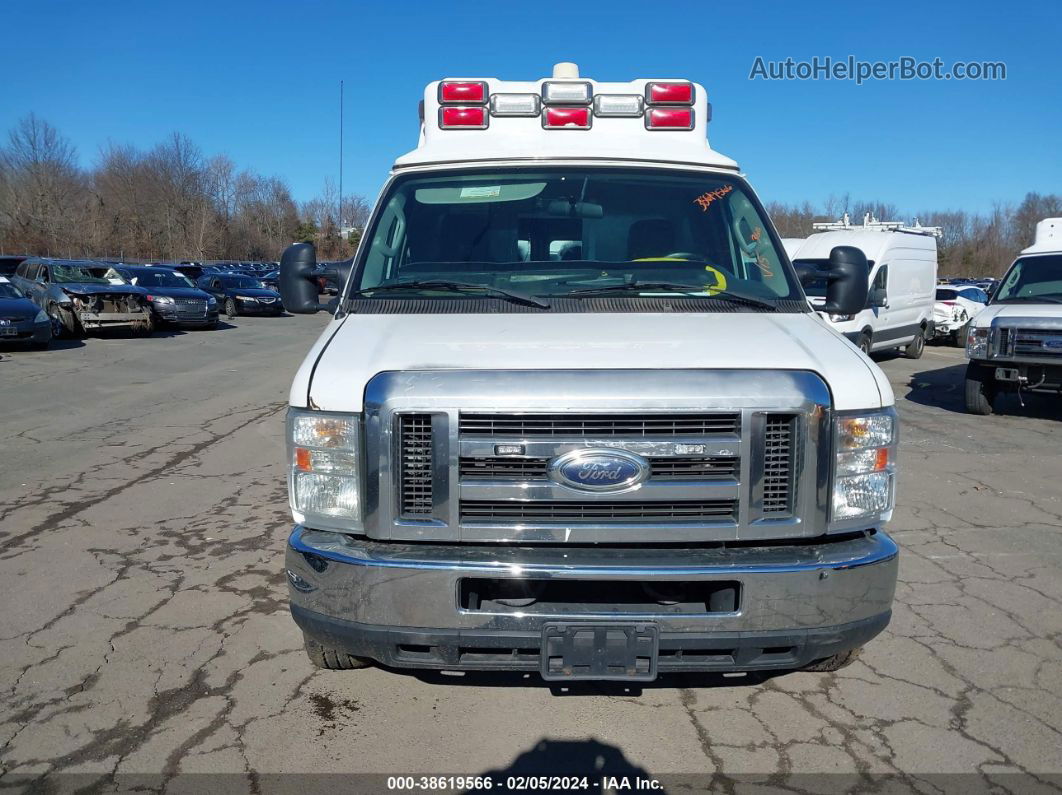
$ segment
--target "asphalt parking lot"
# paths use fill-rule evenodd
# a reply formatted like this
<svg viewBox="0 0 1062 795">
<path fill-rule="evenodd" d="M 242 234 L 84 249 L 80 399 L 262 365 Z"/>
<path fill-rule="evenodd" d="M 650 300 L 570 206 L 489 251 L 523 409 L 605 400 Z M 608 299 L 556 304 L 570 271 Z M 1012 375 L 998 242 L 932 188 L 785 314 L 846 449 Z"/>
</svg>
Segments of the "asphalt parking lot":
<svg viewBox="0 0 1062 795">
<path fill-rule="evenodd" d="M 797 673 L 765 679 L 676 676 L 640 690 L 599 685 L 560 691 L 519 675 L 416 675 L 377 669 L 340 673 L 312 669 L 287 611 L 282 551 L 289 526 L 283 471 L 283 418 L 289 380 L 324 320 L 324 316 L 236 319 L 219 330 L 140 339 L 94 338 L 44 352 L 0 351 L 0 596 L 0 787 L 25 784 L 43 775 L 99 790 L 179 785 L 186 773 L 223 773 L 227 792 L 256 792 L 284 786 L 272 773 L 476 774 L 509 770 L 560 772 L 597 768 L 660 777 L 691 773 L 715 778 L 675 779 L 672 788 L 712 785 L 724 791 L 786 786 L 799 791 L 827 791 L 839 785 L 895 791 L 967 791 L 997 786 L 1010 791 L 1056 791 L 1062 781 L 1062 413 L 1041 398 L 1022 412 L 984 418 L 962 414 L 962 352 L 931 346 L 918 362 L 892 357 L 881 362 L 895 389 L 902 421 L 900 501 L 891 530 L 903 550 L 893 624 L 855 664 L 834 675 Z"/>
</svg>

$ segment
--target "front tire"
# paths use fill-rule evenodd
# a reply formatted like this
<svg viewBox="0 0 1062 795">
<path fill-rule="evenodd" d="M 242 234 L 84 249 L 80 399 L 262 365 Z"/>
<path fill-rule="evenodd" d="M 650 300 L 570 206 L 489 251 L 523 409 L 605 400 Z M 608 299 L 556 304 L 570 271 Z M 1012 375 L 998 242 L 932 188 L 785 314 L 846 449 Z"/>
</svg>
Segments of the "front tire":
<svg viewBox="0 0 1062 795">
<path fill-rule="evenodd" d="M 837 671 L 853 663 L 859 656 L 862 653 L 863 647 L 856 647 L 856 648 L 825 658 L 814 661 L 801 669 L 800 670 L 807 672 L 823 672 L 827 673 Z"/>
<path fill-rule="evenodd" d="M 982 366 L 970 361 L 967 368 L 965 383 L 965 408 L 968 413 L 985 416 L 993 413 L 995 397 L 998 391 L 993 375 Z"/>
<path fill-rule="evenodd" d="M 85 335 L 75 314 L 70 310 L 66 310 L 53 302 L 48 305 L 47 313 L 53 321 L 53 325 L 58 324 L 59 332 L 59 336 L 71 339 L 77 339 Z"/>
<path fill-rule="evenodd" d="M 856 344 L 860 351 L 869 358 L 871 351 L 872 340 L 870 334 L 864 331 L 860 335 Z"/>
<path fill-rule="evenodd" d="M 319 668 L 329 670 L 351 670 L 367 668 L 373 665 L 372 661 L 366 658 L 354 656 L 340 650 L 325 646 L 304 633 L 304 645 L 307 655 L 312 663 Z"/>
<path fill-rule="evenodd" d="M 228 318 L 235 318 L 238 314 L 238 309 L 235 300 L 231 297 L 226 299 L 225 304 L 225 310 Z"/>
<path fill-rule="evenodd" d="M 904 349 L 903 355 L 909 359 L 920 359 L 923 353 L 925 346 L 925 330 L 920 327 L 914 338 Z"/>
</svg>

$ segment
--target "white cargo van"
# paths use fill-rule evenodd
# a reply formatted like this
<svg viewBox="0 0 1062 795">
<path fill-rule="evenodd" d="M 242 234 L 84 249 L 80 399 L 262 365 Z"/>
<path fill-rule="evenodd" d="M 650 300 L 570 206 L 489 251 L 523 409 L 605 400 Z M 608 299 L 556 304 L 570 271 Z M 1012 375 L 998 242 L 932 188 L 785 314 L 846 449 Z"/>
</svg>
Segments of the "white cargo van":
<svg viewBox="0 0 1062 795">
<path fill-rule="evenodd" d="M 990 303 L 970 323 L 966 343 L 966 353 L 969 360 L 966 377 L 965 398 L 967 411 L 977 414 L 989 414 L 994 410 L 995 398 L 1002 391 L 1018 392 L 1019 398 L 1026 391 L 1062 394 L 1062 218 L 1047 218 L 1037 224 L 1034 244 L 1021 252 L 993 293 Z"/>
<path fill-rule="evenodd" d="M 813 225 L 818 232 L 809 236 L 790 257 L 801 273 L 826 265 L 831 250 L 838 246 L 855 246 L 867 256 L 869 271 L 869 290 L 865 306 L 855 313 L 823 313 L 837 331 L 843 334 L 865 353 L 902 348 L 906 357 L 918 359 L 922 354 L 925 341 L 932 338 L 937 272 L 937 239 L 940 229 L 876 221 L 868 215 L 861 226 L 850 224 L 847 215 L 839 222 Z M 826 298 L 826 281 L 820 278 L 805 281 L 804 285 L 813 306 L 821 311 Z"/>
<path fill-rule="evenodd" d="M 433 81 L 424 93 L 420 146 L 395 162 L 354 259 L 325 268 L 344 283 L 333 316 L 294 378 L 288 418 L 289 497 L 295 523 L 285 558 L 291 609 L 315 665 L 348 669 L 378 662 L 399 668 L 537 670 L 545 679 L 653 679 L 659 672 L 776 669 L 835 670 L 885 627 L 890 617 L 899 553 L 883 527 L 893 514 L 897 428 L 893 394 L 883 373 L 812 312 L 769 218 L 735 163 L 706 144 L 709 107 L 702 85 L 674 79 L 597 82 L 562 64 L 550 78 L 518 83 L 478 77 Z M 867 258 L 849 245 L 823 253 L 829 264 L 824 310 L 836 314 L 860 312 L 867 296 Z M 315 250 L 299 243 L 284 253 L 279 284 L 289 312 L 319 312 Z"/>
</svg>

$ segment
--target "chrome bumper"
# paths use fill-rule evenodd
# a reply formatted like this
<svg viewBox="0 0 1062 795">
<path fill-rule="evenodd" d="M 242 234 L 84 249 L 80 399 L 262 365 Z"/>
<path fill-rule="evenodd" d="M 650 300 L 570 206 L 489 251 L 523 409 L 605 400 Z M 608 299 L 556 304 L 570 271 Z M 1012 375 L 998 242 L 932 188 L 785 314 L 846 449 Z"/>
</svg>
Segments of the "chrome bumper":
<svg viewBox="0 0 1062 795">
<path fill-rule="evenodd" d="M 393 629 L 484 630 L 503 632 L 536 632 L 550 620 L 653 621 L 662 633 L 749 632 L 792 631 L 832 628 L 857 622 L 888 619 L 897 577 L 898 547 L 884 532 L 810 543 L 721 548 L 533 547 L 385 543 L 296 526 L 289 539 L 286 562 L 292 613 L 334 619 L 345 624 Z M 599 612 L 574 606 L 561 613 L 487 612 L 462 608 L 459 599 L 460 581 L 465 578 L 661 582 L 711 580 L 738 582 L 741 593 L 736 611 L 716 613 L 669 613 L 665 606 L 654 612 Z"/>
</svg>

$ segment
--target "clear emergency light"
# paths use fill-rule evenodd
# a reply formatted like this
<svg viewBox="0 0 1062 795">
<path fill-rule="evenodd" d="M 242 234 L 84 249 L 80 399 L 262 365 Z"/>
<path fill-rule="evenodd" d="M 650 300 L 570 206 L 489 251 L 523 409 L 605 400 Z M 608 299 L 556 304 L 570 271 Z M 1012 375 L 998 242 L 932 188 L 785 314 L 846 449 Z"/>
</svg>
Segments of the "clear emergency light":
<svg viewBox="0 0 1062 795">
<path fill-rule="evenodd" d="M 560 78 L 541 82 L 539 93 L 490 92 L 487 81 L 467 80 L 445 80 L 438 83 L 439 127 L 443 129 L 483 130 L 489 126 L 490 117 L 540 117 L 542 128 L 549 130 L 591 130 L 594 118 L 644 118 L 644 129 L 652 131 L 688 131 L 694 129 L 696 121 L 694 113 L 695 90 L 693 83 L 685 81 L 653 81 L 645 83 L 644 96 L 636 94 L 594 94 L 592 82 L 575 79 L 579 74 L 575 71 Z"/>
</svg>

